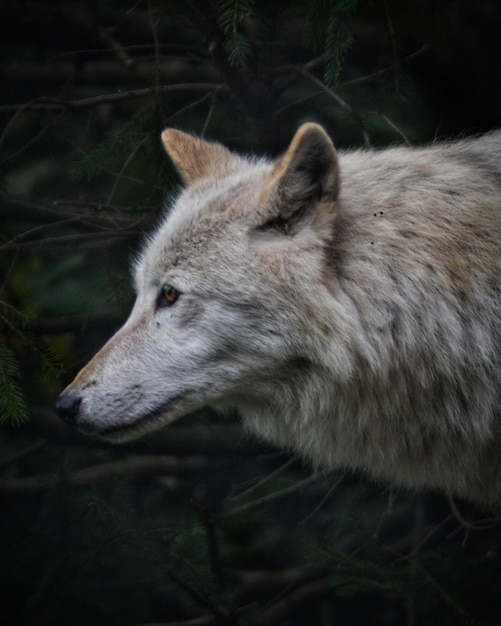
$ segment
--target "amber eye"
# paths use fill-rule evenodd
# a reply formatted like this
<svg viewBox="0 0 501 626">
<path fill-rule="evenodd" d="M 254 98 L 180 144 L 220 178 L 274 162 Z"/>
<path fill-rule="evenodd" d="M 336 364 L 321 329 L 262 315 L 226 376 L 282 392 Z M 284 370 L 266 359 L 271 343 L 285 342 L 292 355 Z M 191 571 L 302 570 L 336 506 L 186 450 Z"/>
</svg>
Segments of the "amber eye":
<svg viewBox="0 0 501 626">
<path fill-rule="evenodd" d="M 177 289 L 170 285 L 164 285 L 160 293 L 157 303 L 158 307 L 164 308 L 172 306 L 177 300 L 180 295 L 180 293 Z"/>
</svg>

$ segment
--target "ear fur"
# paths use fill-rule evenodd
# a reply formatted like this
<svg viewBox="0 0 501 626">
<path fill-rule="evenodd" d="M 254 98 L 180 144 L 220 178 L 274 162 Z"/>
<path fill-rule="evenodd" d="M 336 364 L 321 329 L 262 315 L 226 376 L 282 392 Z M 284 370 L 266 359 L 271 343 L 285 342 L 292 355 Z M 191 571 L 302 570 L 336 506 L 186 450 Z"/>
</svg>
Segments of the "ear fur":
<svg viewBox="0 0 501 626">
<path fill-rule="evenodd" d="M 299 207 L 321 199 L 335 201 L 339 191 L 339 175 L 337 154 L 333 144 L 326 132 L 320 125 L 309 122 L 300 127 L 294 136 L 289 147 L 283 157 L 279 160 L 272 179 L 271 184 L 279 194 L 279 198 L 284 212 L 295 211 Z"/>
<path fill-rule="evenodd" d="M 339 171 L 336 150 L 325 130 L 320 125 L 309 122 L 299 127 L 284 155 L 277 161 L 270 179 L 261 193 L 261 204 L 268 207 L 269 213 L 266 222 L 259 227 L 259 231 L 278 230 L 288 234 L 293 233 L 308 221 L 314 220 L 322 231 L 335 215 L 334 207 L 339 191 Z"/>
<path fill-rule="evenodd" d="M 226 148 L 220 144 L 203 140 L 176 129 L 168 128 L 161 133 L 161 140 L 164 148 L 186 184 L 191 184 L 202 178 L 219 177 L 229 173 L 238 160 L 237 156 L 233 154 Z"/>
</svg>

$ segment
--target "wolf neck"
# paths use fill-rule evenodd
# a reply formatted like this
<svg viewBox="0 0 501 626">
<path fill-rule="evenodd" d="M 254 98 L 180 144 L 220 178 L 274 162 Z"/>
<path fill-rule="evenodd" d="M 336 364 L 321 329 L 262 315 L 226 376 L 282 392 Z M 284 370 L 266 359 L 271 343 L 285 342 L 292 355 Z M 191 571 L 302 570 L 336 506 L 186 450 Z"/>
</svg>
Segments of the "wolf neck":
<svg viewBox="0 0 501 626">
<path fill-rule="evenodd" d="M 473 445 L 484 450 L 484 455 L 493 455 L 485 443 L 487 435 L 478 424 L 458 424 L 438 381 L 435 392 L 425 393 L 411 372 L 401 369 L 393 371 L 386 382 L 367 375 L 363 382 L 354 378 L 349 384 L 335 385 L 326 371 L 311 368 L 306 376 L 292 376 L 291 385 L 282 385 L 281 390 L 266 402 L 240 404 L 238 408 L 246 427 L 269 442 L 299 454 L 304 458 L 321 467 L 358 469 L 376 481 L 396 483 L 407 488 L 432 487 L 461 495 L 475 501 L 480 493 L 486 494 L 487 485 L 492 485 L 492 503 L 501 497 L 501 461 L 493 459 L 489 476 L 484 476 L 480 470 L 477 455 L 468 455 Z M 477 476 L 476 481 L 466 487 L 463 483 L 463 475 Z M 498 479 L 493 481 L 493 474 L 497 474 Z M 398 397 L 405 398 L 399 404 Z"/>
</svg>

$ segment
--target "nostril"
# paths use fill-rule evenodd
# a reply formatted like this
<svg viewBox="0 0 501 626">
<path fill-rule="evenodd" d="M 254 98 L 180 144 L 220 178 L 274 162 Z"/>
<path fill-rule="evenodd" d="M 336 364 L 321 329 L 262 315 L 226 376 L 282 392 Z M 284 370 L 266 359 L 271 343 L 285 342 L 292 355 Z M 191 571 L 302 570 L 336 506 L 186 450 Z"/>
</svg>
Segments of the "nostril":
<svg viewBox="0 0 501 626">
<path fill-rule="evenodd" d="M 74 421 L 78 414 L 81 401 L 81 397 L 73 395 L 70 393 L 62 393 L 58 398 L 55 405 L 55 410 L 61 419 L 66 422 Z"/>
</svg>

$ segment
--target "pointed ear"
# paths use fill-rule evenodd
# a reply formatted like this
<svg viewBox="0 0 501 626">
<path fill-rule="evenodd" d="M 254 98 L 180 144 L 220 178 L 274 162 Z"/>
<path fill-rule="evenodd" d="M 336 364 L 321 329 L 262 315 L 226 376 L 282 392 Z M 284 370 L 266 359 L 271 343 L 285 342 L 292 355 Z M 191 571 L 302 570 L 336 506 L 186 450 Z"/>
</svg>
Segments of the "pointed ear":
<svg viewBox="0 0 501 626">
<path fill-rule="evenodd" d="M 339 179 L 337 154 L 333 144 L 326 132 L 320 125 L 313 123 L 305 123 L 297 131 L 289 147 L 280 162 L 275 175 L 275 180 L 284 198 L 293 203 L 319 199 L 325 196 L 334 201 L 338 194 Z"/>
<path fill-rule="evenodd" d="M 239 159 L 226 148 L 220 144 L 203 140 L 176 129 L 168 128 L 161 133 L 161 140 L 164 148 L 186 184 L 191 184 L 202 178 L 219 177 L 229 174 Z"/>
<path fill-rule="evenodd" d="M 305 123 L 298 130 L 285 154 L 278 160 L 271 179 L 263 191 L 263 198 L 268 197 L 279 210 L 279 215 L 274 219 L 284 224 L 288 220 L 307 213 L 309 208 L 314 208 L 317 200 L 335 201 L 339 191 L 339 174 L 337 153 L 331 140 L 323 128 L 317 124 L 311 123 Z"/>
</svg>

